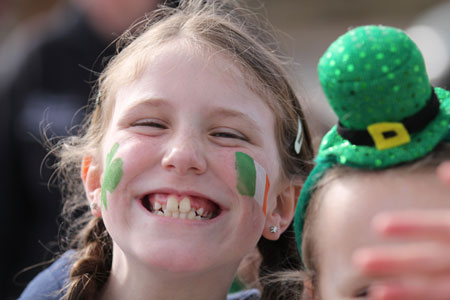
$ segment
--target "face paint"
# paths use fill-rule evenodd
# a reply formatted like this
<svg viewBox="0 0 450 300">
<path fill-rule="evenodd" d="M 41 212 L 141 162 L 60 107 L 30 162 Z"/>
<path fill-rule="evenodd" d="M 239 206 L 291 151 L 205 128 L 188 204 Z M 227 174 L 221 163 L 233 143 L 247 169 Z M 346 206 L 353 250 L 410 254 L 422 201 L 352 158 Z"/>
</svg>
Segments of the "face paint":
<svg viewBox="0 0 450 300">
<path fill-rule="evenodd" d="M 107 154 L 105 167 L 105 171 L 102 184 L 101 193 L 101 202 L 106 210 L 107 208 L 107 191 L 111 193 L 115 190 L 121 179 L 123 174 L 122 166 L 123 162 L 121 158 L 117 158 L 112 161 L 112 159 L 117 151 L 119 144 L 115 143 L 110 152 Z"/>
<path fill-rule="evenodd" d="M 262 208 L 264 215 L 266 215 L 267 201 L 268 192 L 270 187 L 270 183 L 268 175 L 264 168 L 255 161 L 250 156 L 245 153 L 241 152 L 236 152 L 235 155 L 236 159 L 235 164 L 235 168 L 237 172 L 237 189 L 240 194 L 244 196 L 253 197 Z"/>
<path fill-rule="evenodd" d="M 87 173 L 88 173 L 92 158 L 91 156 L 85 156 L 82 161 L 82 166 L 81 175 L 83 182 L 86 182 L 87 177 Z"/>
</svg>

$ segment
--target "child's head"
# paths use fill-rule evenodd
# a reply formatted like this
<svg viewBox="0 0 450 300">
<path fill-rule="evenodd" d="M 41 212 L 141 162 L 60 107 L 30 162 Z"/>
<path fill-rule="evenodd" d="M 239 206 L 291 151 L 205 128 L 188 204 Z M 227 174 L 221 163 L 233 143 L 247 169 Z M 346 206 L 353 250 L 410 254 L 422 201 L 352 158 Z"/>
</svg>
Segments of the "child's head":
<svg viewBox="0 0 450 300">
<path fill-rule="evenodd" d="M 368 289 L 374 282 L 373 278 L 369 279 L 359 273 L 354 263 L 354 254 L 357 249 L 362 247 L 395 244 L 380 237 L 373 231 L 373 226 L 384 226 L 379 214 L 387 211 L 443 209 L 450 209 L 449 188 L 436 178 L 436 167 L 444 161 L 450 159 L 450 143 L 443 143 L 425 158 L 419 161 L 394 168 L 379 170 L 367 170 L 357 169 L 345 166 L 337 166 L 327 171 L 324 176 L 317 184 L 306 213 L 303 233 L 302 248 L 302 258 L 313 282 L 312 288 L 320 299 L 326 299 L 355 298 L 364 296 Z"/>
<path fill-rule="evenodd" d="M 72 193 L 65 207 L 87 206 L 90 202 L 94 219 L 89 211 L 79 223 L 80 228 L 90 222 L 79 240 L 80 258 L 72 270 L 71 288 L 73 292 L 89 278 L 95 292 L 105 283 L 112 264 L 112 272 L 121 272 L 127 268 L 113 268 L 125 263 L 134 268 L 145 266 L 148 270 L 203 274 L 220 269 L 224 275 L 233 275 L 243 257 L 252 251 L 258 243 L 262 256 L 262 270 L 284 266 L 274 258 L 284 259 L 292 250 L 289 230 L 298 186 L 309 170 L 308 163 L 311 151 L 307 127 L 298 123 L 303 117 L 300 105 L 281 61 L 273 48 L 276 42 L 248 13 L 230 1 L 182 1 L 178 9 L 163 8 L 124 36 L 127 44 L 109 64 L 100 78 L 95 106 L 82 136 L 66 140 L 61 152 L 61 170 L 65 176 L 67 192 Z M 99 268 L 101 274 L 93 274 L 86 263 Z M 303 144 L 297 151 L 299 126 Z M 89 202 L 78 194 L 84 186 Z M 75 180 L 74 172 L 81 172 L 83 181 Z M 277 226 L 278 232 L 270 231 L 269 226 Z"/>
<path fill-rule="evenodd" d="M 96 100 L 103 109 L 94 111 L 86 137 L 91 154 L 97 149 L 108 127 L 115 104 L 115 98 L 120 87 L 130 84 L 139 78 L 158 53 L 168 48 L 181 47 L 211 63 L 218 57 L 225 58 L 241 72 L 243 82 L 268 105 L 275 114 L 277 144 L 282 165 L 280 172 L 286 178 L 295 178 L 299 175 L 307 175 L 308 167 L 305 167 L 306 156 L 295 153 L 293 144 L 297 133 L 298 123 L 297 117 L 304 119 L 297 95 L 294 91 L 275 40 L 258 20 L 246 10 L 240 8 L 232 1 L 182 1 L 179 9 L 165 8 L 156 12 L 149 18 L 142 21 L 138 26 L 122 36 L 118 47 L 124 48 L 107 67 L 99 79 L 99 96 Z M 302 147 L 303 154 L 309 155 L 308 131 L 306 127 L 304 137 L 306 147 Z M 178 86 L 176 82 L 169 80 L 173 87 Z M 211 6 L 216 6 L 216 10 L 212 11 Z M 83 150 L 83 157 L 87 153 Z"/>
<path fill-rule="evenodd" d="M 341 37 L 330 46 L 319 63 L 319 78 L 329 101 L 339 118 L 339 123 L 328 132 L 323 139 L 316 160 L 317 164 L 309 176 L 301 193 L 295 218 L 296 238 L 304 266 L 309 274 L 314 296 L 321 299 L 355 298 L 364 294 L 371 282 L 356 271 L 352 263 L 352 254 L 357 248 L 385 243 L 371 231 L 371 223 L 374 216 L 384 211 L 416 209 L 450 208 L 446 187 L 435 178 L 435 168 L 441 162 L 450 158 L 448 140 L 450 115 L 450 93 L 442 89 L 432 88 L 429 84 L 421 54 L 412 41 L 401 30 L 380 26 L 366 26 L 354 29 Z"/>
</svg>

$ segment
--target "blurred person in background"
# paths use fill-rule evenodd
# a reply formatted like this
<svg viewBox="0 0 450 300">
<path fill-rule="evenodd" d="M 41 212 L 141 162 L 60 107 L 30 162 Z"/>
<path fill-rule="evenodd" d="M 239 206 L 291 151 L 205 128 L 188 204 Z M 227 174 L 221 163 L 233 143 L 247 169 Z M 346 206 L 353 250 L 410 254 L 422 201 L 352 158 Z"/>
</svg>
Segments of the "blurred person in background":
<svg viewBox="0 0 450 300">
<path fill-rule="evenodd" d="M 431 83 L 436 86 L 441 86 L 446 89 L 450 89 L 450 17 L 450 1 L 445 1 L 441 3 L 433 6 L 416 18 L 406 30 L 407 34 L 411 37 L 421 50 L 425 60 L 427 71 L 429 74 Z"/>
<path fill-rule="evenodd" d="M 0 160 L 3 170 L 0 180 L 2 194 L 0 201 L 0 235 L 2 246 L 2 257 L 0 264 L 0 299 L 15 299 L 24 287 L 42 268 L 35 267 L 28 270 L 24 269 L 51 257 L 51 251 L 58 251 L 58 246 L 50 243 L 56 240 L 58 232 L 57 218 L 60 207 L 60 192 L 48 183 L 52 172 L 48 165 L 51 161 L 42 165 L 46 152 L 42 144 L 42 130 L 47 129 L 50 138 L 66 135 L 69 129 L 80 122 L 84 115 L 82 109 L 87 103 L 96 74 L 101 71 L 107 60 L 114 53 L 115 48 L 108 45 L 135 21 L 157 6 L 159 0 L 70 0 L 59 3 L 58 8 L 47 19 L 39 30 L 32 28 L 20 38 L 3 40 L 0 53 L 0 137 L 1 141 Z M 7 43 L 12 40 L 19 41 L 15 43 Z"/>
</svg>

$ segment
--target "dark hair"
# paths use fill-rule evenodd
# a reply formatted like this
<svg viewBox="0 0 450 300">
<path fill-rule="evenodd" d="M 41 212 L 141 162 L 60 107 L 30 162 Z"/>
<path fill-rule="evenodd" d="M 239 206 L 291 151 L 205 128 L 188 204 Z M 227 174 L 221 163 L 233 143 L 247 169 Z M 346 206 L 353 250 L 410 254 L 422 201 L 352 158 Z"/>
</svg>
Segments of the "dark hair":
<svg viewBox="0 0 450 300">
<path fill-rule="evenodd" d="M 68 226 L 69 247 L 77 248 L 76 261 L 72 269 L 67 295 L 67 299 L 94 298 L 106 282 L 111 265 L 112 243 L 101 219 L 94 219 L 88 209 L 80 174 L 81 160 L 85 155 L 98 156 L 98 150 L 109 122 L 114 103 L 113 99 L 119 82 L 123 84 L 132 81 L 138 77 L 143 68 L 151 50 L 180 35 L 196 47 L 221 51 L 237 65 L 244 75 L 248 87 L 261 96 L 275 113 L 277 143 L 281 164 L 280 177 L 287 179 L 293 184 L 301 185 L 311 168 L 312 150 L 310 136 L 297 95 L 294 91 L 283 61 L 276 47 L 278 43 L 256 16 L 242 8 L 233 1 L 209 0 L 182 0 L 177 8 L 161 7 L 143 20 L 135 27 L 124 34 L 118 44 L 121 51 L 110 62 L 98 80 L 98 96 L 92 103 L 93 107 L 82 128 L 80 135 L 62 140 L 55 152 L 60 158 L 58 168 L 66 200 L 63 211 Z M 260 275 L 286 269 L 296 269 L 300 267 L 295 246 L 295 240 L 291 224 L 286 232 L 282 234 L 278 241 L 269 241 L 262 237 L 258 244 L 258 249 L 261 254 Z M 262 299 L 272 299 L 279 291 L 279 285 L 262 282 Z M 302 123 L 304 139 L 300 153 L 294 152 L 294 141 L 296 137 L 299 118 Z M 119 72 L 123 68 L 131 69 L 135 72 Z"/>
</svg>

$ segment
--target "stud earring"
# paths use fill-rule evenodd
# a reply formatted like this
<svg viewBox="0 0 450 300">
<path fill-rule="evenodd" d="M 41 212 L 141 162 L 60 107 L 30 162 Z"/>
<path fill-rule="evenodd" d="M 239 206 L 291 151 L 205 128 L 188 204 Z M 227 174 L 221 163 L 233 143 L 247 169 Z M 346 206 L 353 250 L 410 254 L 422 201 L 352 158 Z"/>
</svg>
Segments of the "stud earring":
<svg viewBox="0 0 450 300">
<path fill-rule="evenodd" d="M 271 225 L 269 228 L 270 232 L 273 233 L 277 233 L 278 231 L 278 227 L 276 226 Z"/>
<path fill-rule="evenodd" d="M 98 206 L 97 203 L 93 202 L 89 204 L 91 205 L 90 206 L 91 210 L 97 210 Z"/>
</svg>

